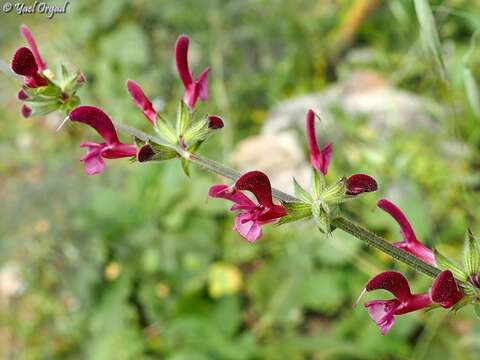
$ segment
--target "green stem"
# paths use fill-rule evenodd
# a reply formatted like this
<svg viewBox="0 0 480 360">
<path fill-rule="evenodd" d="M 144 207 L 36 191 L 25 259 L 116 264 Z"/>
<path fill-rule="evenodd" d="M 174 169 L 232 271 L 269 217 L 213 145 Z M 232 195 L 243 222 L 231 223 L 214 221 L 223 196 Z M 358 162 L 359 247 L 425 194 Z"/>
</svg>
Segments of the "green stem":
<svg viewBox="0 0 480 360">
<path fill-rule="evenodd" d="M 439 269 L 392 245 L 386 240 L 341 215 L 332 221 L 332 225 L 354 236 L 368 245 L 373 247 L 395 259 L 428 276 L 434 278 L 440 273 Z M 178 148 L 179 155 L 190 160 L 191 162 L 208 171 L 235 181 L 241 174 L 237 171 L 215 161 L 189 152 L 182 149 Z M 142 140 L 163 144 L 165 143 L 157 137 L 148 134 L 120 123 L 114 123 L 118 129 Z M 273 188 L 272 193 L 276 199 L 287 202 L 298 202 L 300 200 L 293 196 Z"/>
</svg>

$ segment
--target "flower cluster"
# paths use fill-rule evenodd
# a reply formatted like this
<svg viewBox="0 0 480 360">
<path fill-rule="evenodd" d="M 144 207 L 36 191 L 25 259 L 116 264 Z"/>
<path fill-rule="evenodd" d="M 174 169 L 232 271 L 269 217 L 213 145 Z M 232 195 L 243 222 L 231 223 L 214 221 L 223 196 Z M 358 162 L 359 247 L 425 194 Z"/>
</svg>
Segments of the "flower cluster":
<svg viewBox="0 0 480 360">
<path fill-rule="evenodd" d="M 24 103 L 21 108 L 21 113 L 24 117 L 45 115 L 60 109 L 68 113 L 72 108 L 78 104 L 79 100 L 75 94 L 80 87 L 86 82 L 85 76 L 81 73 L 69 74 L 66 68 L 62 64 L 60 73 L 57 77 L 48 69 L 46 63 L 41 56 L 36 43 L 28 28 L 22 24 L 20 31 L 22 35 L 28 43 L 29 47 L 21 47 L 16 50 L 11 61 L 11 68 L 13 72 L 23 77 L 23 85 L 16 97 Z"/>
</svg>

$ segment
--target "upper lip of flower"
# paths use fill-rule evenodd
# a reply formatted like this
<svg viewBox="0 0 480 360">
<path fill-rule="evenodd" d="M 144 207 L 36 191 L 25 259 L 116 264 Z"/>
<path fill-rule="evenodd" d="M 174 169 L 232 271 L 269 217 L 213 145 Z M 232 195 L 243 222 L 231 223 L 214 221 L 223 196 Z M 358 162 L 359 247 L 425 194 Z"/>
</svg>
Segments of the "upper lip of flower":
<svg viewBox="0 0 480 360">
<path fill-rule="evenodd" d="M 377 202 L 377 206 L 392 216 L 399 225 L 401 229 L 401 233 L 403 238 L 403 241 L 392 244 L 396 247 L 401 249 L 434 266 L 436 266 L 435 257 L 433 251 L 418 241 L 413 229 L 408 220 L 401 210 L 393 203 L 386 199 L 381 199 Z"/>
<path fill-rule="evenodd" d="M 27 26 L 23 24 L 20 28 L 20 32 L 27 42 L 33 54 L 35 61 L 40 72 L 44 71 L 47 67 L 47 65 L 40 55 L 36 43 Z"/>
<path fill-rule="evenodd" d="M 325 175 L 327 174 L 329 164 L 331 159 L 332 151 L 332 144 L 330 143 L 326 144 L 320 151 L 316 138 L 314 121 L 316 116 L 314 111 L 310 109 L 307 113 L 306 118 L 306 133 L 308 145 L 310 156 L 310 160 L 313 167 Z"/>
<path fill-rule="evenodd" d="M 141 109 L 147 119 L 155 125 L 156 119 L 156 113 L 151 102 L 145 94 L 139 84 L 132 80 L 126 80 L 126 86 L 128 91 L 131 96 L 133 101 L 137 107 Z"/>
<path fill-rule="evenodd" d="M 175 60 L 178 74 L 184 86 L 184 101 L 190 109 L 193 109 L 199 97 L 203 101 L 207 100 L 208 96 L 208 82 L 207 77 L 211 67 L 206 67 L 199 75 L 197 79 L 193 79 L 191 70 L 190 70 L 188 62 L 188 55 L 189 39 L 187 35 L 182 35 L 177 38 L 175 49 Z"/>
</svg>

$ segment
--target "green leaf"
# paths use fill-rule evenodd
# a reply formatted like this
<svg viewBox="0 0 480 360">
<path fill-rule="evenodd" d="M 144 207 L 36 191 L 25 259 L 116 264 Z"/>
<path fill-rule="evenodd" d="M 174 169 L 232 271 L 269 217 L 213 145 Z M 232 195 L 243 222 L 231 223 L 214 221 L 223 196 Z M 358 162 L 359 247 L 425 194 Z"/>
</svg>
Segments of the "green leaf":
<svg viewBox="0 0 480 360">
<path fill-rule="evenodd" d="M 294 188 L 294 192 L 296 197 L 297 197 L 301 200 L 306 203 L 310 203 L 312 202 L 312 198 L 310 194 L 299 184 L 295 178 L 293 178 Z"/>
<path fill-rule="evenodd" d="M 480 245 L 477 238 L 473 234 L 468 228 L 465 238 L 465 242 L 464 265 L 468 275 L 474 274 L 480 271 Z"/>
<path fill-rule="evenodd" d="M 437 250 L 435 249 L 434 251 L 435 259 L 437 263 L 440 268 L 450 270 L 456 278 L 463 280 L 467 278 L 466 272 L 462 269 L 461 265 L 454 260 L 442 254 Z"/>
<path fill-rule="evenodd" d="M 176 138 L 175 132 L 171 125 L 164 117 L 157 113 L 157 119 L 156 123 L 155 130 L 159 135 L 169 143 L 172 144 L 176 144 L 177 142 L 177 136 Z"/>
<path fill-rule="evenodd" d="M 420 33 L 422 41 L 429 53 L 433 57 L 437 71 L 445 82 L 447 78 L 445 65 L 443 59 L 441 49 L 441 45 L 435 22 L 428 0 L 414 0 L 415 9 L 420 27 Z"/>
<path fill-rule="evenodd" d="M 177 137 L 179 137 L 184 134 L 189 125 L 189 120 L 190 115 L 188 110 L 187 107 L 183 101 L 184 100 L 180 100 L 179 103 L 177 111 L 176 128 Z"/>
</svg>

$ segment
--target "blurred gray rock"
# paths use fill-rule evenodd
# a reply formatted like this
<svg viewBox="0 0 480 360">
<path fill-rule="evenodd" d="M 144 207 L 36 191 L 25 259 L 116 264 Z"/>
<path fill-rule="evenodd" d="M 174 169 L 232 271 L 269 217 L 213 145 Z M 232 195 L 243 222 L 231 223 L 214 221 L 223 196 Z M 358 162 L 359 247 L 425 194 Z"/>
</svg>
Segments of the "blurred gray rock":
<svg viewBox="0 0 480 360">
<path fill-rule="evenodd" d="M 299 142 L 296 135 L 293 131 L 283 131 L 279 133 L 271 135 L 262 134 L 249 137 L 238 143 L 231 157 L 231 162 L 234 167 L 243 173 L 247 171 L 258 170 L 265 172 L 269 177 L 274 187 L 286 192 L 292 192 L 293 188 L 292 178 L 294 175 L 301 184 L 305 185 L 309 176 L 309 166 L 305 156 L 303 148 Z"/>
<path fill-rule="evenodd" d="M 294 98 L 284 101 L 273 108 L 268 115 L 262 131 L 263 134 L 274 134 L 287 129 L 297 128 L 303 131 L 306 111 L 310 108 L 314 109 L 321 117 L 324 128 L 322 134 L 328 133 L 328 138 L 333 141 L 341 135 L 341 130 L 335 123 L 332 110 L 337 109 L 347 115 L 352 117 L 352 121 L 361 116 L 368 119 L 368 125 L 376 132 L 380 134 L 395 128 L 403 129 L 408 131 L 420 128 L 435 130 L 436 126 L 433 114 L 440 111 L 439 106 L 417 95 L 394 87 L 388 84 L 382 76 L 374 72 L 364 71 L 354 73 L 348 78 L 331 86 L 324 91 Z"/>
</svg>

